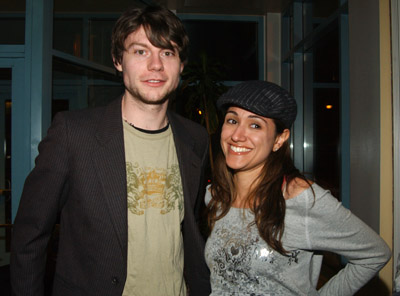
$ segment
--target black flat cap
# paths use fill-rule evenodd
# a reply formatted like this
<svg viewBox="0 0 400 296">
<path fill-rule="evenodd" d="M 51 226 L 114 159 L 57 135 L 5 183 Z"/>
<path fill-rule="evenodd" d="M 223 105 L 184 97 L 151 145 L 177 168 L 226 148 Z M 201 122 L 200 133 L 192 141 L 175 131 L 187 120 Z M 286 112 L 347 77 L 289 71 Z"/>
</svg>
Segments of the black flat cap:
<svg viewBox="0 0 400 296">
<path fill-rule="evenodd" d="M 229 106 L 236 106 L 247 110 L 261 116 L 279 120 L 284 124 L 286 128 L 290 128 L 296 118 L 297 112 L 297 105 L 295 99 L 285 89 L 271 82 L 255 80 L 256 81 L 246 81 L 232 87 L 217 100 L 217 107 L 222 110 L 226 111 Z"/>
</svg>

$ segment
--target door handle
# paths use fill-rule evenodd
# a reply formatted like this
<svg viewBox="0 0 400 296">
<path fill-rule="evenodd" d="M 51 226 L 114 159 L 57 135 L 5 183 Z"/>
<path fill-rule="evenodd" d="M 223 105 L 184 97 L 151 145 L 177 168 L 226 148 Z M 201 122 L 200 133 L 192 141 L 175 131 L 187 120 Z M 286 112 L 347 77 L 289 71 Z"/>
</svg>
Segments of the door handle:
<svg viewBox="0 0 400 296">
<path fill-rule="evenodd" d="M 0 189 L 0 195 L 7 195 L 11 194 L 11 189 Z"/>
</svg>

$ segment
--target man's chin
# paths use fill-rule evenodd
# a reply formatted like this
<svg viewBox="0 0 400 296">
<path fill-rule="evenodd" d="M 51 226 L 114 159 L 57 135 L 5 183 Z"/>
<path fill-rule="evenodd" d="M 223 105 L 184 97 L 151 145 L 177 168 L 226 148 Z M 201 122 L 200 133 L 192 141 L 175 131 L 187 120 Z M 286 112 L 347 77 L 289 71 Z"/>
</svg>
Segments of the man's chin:
<svg viewBox="0 0 400 296">
<path fill-rule="evenodd" d="M 170 98 L 173 92 L 171 93 L 167 93 L 166 95 L 162 96 L 163 95 L 151 97 L 143 95 L 138 93 L 132 92 L 130 92 L 131 95 L 139 101 L 145 104 L 150 105 L 162 105 L 166 103 Z"/>
</svg>

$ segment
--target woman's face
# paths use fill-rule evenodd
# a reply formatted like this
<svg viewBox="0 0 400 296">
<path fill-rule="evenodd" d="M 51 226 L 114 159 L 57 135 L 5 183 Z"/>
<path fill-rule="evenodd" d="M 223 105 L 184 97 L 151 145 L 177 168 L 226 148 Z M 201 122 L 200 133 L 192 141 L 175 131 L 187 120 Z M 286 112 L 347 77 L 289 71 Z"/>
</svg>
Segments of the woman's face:
<svg viewBox="0 0 400 296">
<path fill-rule="evenodd" d="M 221 144 L 222 150 L 225 156 L 227 166 L 236 172 L 241 171 L 250 171 L 258 174 L 261 170 L 267 158 L 274 149 L 279 149 L 280 147 L 287 138 L 282 139 L 282 134 L 277 136 L 275 124 L 272 119 L 260 116 L 239 107 L 229 107 L 223 123 L 221 137 Z"/>
</svg>

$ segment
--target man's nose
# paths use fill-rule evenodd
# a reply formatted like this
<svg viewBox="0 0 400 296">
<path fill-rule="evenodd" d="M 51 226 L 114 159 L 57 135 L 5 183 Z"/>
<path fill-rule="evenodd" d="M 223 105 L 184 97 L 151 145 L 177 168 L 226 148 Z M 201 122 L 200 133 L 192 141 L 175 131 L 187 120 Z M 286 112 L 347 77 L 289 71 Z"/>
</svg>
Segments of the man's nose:
<svg viewBox="0 0 400 296">
<path fill-rule="evenodd" d="M 150 56 L 148 66 L 148 70 L 151 71 L 162 71 L 163 69 L 163 63 L 161 58 L 160 55 L 156 54 L 154 54 Z"/>
</svg>

